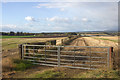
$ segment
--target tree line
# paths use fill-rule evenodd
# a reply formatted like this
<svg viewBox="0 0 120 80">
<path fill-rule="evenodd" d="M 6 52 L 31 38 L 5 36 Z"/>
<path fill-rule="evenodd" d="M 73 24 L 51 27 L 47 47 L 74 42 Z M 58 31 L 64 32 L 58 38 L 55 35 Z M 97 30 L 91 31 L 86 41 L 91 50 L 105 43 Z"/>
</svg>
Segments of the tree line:
<svg viewBox="0 0 120 80">
<path fill-rule="evenodd" d="M 11 31 L 9 32 L 0 32 L 0 35 L 9 36 L 22 36 L 33 35 L 46 36 L 57 36 L 55 35 L 60 36 L 64 36 L 73 35 L 77 35 L 77 33 L 73 32 L 67 32 L 61 33 L 57 32 L 51 33 L 43 33 L 45 32 L 39 33 L 35 33 L 21 32 L 17 32 Z"/>
<path fill-rule="evenodd" d="M 36 33 L 32 33 L 22 32 L 15 32 L 11 31 L 9 32 L 0 32 L 0 35 L 11 36 L 23 36 L 32 35 L 36 35 Z"/>
</svg>

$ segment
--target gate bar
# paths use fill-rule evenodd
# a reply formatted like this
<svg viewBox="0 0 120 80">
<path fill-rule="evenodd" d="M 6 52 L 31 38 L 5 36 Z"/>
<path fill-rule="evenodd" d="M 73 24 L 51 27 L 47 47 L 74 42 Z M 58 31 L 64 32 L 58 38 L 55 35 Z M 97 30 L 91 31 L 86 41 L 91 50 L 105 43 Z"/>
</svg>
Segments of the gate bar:
<svg viewBox="0 0 120 80">
<path fill-rule="evenodd" d="M 58 67 L 60 67 L 60 47 L 58 47 Z"/>
</svg>

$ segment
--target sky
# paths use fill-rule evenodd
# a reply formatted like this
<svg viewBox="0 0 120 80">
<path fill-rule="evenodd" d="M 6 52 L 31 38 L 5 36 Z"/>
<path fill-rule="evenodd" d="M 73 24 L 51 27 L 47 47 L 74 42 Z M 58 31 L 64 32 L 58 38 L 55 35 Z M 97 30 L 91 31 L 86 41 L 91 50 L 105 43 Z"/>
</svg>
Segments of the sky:
<svg viewBox="0 0 120 80">
<path fill-rule="evenodd" d="M 86 31 L 96 31 L 113 30 L 117 30 L 118 28 L 118 3 L 116 2 L 6 2 L 2 3 L 2 24 L 0 24 L 0 27 L 2 27 L 2 31 L 6 32 L 13 31 L 18 32 L 16 31 L 29 32 L 61 32 Z"/>
</svg>

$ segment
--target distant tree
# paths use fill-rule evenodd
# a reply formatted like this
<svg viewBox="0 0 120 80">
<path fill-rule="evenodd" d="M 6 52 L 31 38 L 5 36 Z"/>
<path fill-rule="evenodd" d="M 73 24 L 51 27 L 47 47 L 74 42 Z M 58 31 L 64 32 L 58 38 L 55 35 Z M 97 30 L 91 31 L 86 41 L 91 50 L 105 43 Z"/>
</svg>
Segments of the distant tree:
<svg viewBox="0 0 120 80">
<path fill-rule="evenodd" d="M 77 33 L 73 32 L 70 32 L 66 33 L 66 35 L 77 35 Z"/>
<path fill-rule="evenodd" d="M 8 35 L 8 33 L 4 32 L 2 32 L 2 35 Z"/>
<path fill-rule="evenodd" d="M 16 35 L 19 36 L 20 34 L 20 32 L 17 32 Z"/>
<path fill-rule="evenodd" d="M 12 36 L 16 34 L 12 31 L 11 30 L 9 35 Z"/>
<path fill-rule="evenodd" d="M 20 32 L 21 37 L 23 34 L 23 32 Z"/>
</svg>

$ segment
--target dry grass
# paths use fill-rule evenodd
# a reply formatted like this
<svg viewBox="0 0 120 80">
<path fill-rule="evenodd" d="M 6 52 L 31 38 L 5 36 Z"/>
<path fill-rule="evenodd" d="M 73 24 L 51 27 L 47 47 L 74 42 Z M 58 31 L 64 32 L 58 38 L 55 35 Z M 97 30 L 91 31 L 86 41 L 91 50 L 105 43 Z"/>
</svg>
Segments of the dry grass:
<svg viewBox="0 0 120 80">
<path fill-rule="evenodd" d="M 84 34 L 89 36 L 90 35 L 108 35 L 106 34 Z"/>
<path fill-rule="evenodd" d="M 99 37 L 93 37 L 95 38 L 105 40 L 116 42 L 118 42 L 118 36 L 101 36 Z"/>
<path fill-rule="evenodd" d="M 85 40 L 89 46 L 100 46 L 113 47 L 118 47 L 118 43 L 113 41 L 101 39 L 102 38 L 100 37 L 88 37 L 84 37 Z M 112 37 L 102 37 L 103 38 L 111 38 L 112 40 Z M 97 38 L 101 38 L 100 39 L 99 39 Z M 117 38 L 116 36 L 115 38 Z"/>
</svg>

